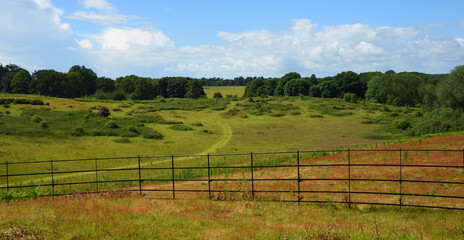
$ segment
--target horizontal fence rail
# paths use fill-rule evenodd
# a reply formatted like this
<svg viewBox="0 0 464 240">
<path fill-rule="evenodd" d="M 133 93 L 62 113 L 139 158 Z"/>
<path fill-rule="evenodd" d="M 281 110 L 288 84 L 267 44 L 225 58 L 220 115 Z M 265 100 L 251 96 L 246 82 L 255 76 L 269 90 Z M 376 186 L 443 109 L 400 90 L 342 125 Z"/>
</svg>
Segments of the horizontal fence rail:
<svg viewBox="0 0 464 240">
<path fill-rule="evenodd" d="M 437 208 L 464 210 L 464 149 L 384 149 L 362 150 L 331 150 L 297 151 L 194 155 L 141 156 L 131 157 L 11 162 L 0 163 L 0 193 L 21 193 L 18 197 L 41 196 L 56 196 L 76 194 L 89 194 L 109 192 L 137 192 L 141 195 L 156 198 L 192 198 L 204 196 L 210 199 L 248 200 L 308 203 L 342 204 L 350 208 L 354 205 L 368 205 Z"/>
</svg>

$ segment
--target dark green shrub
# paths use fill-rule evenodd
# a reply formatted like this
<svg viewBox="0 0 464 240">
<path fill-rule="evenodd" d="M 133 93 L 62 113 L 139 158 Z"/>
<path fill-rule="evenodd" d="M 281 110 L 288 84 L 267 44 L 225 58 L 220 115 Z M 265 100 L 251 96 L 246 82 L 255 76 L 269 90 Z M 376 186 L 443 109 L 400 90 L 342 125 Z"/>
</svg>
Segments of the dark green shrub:
<svg viewBox="0 0 464 240">
<path fill-rule="evenodd" d="M 106 123 L 105 126 L 106 128 L 115 129 L 119 128 L 119 127 L 115 122 L 111 121 L 110 121 Z"/>
<path fill-rule="evenodd" d="M 44 120 L 39 123 L 39 124 L 42 129 L 46 129 L 50 127 L 49 126 L 48 123 Z"/>
<path fill-rule="evenodd" d="M 84 136 L 85 134 L 85 132 L 83 128 L 81 127 L 75 127 L 72 132 L 71 135 L 74 136 Z"/>
<path fill-rule="evenodd" d="M 324 118 L 324 116 L 323 115 L 313 114 L 308 116 L 311 118 Z"/>
<path fill-rule="evenodd" d="M 405 130 L 410 127 L 410 122 L 408 120 L 404 119 L 398 119 L 394 122 L 394 126 L 398 129 Z"/>
<path fill-rule="evenodd" d="M 102 117 L 106 117 L 105 118 L 109 116 L 110 116 L 110 110 L 106 107 L 103 106 L 99 108 L 98 116 Z"/>
<path fill-rule="evenodd" d="M 190 127 L 185 125 L 179 124 L 175 124 L 177 125 L 172 125 L 170 128 L 177 131 L 190 131 L 194 129 Z"/>
<path fill-rule="evenodd" d="M 139 132 L 136 128 L 135 126 L 131 125 L 128 127 L 128 130 L 136 134 L 139 134 Z"/>
<path fill-rule="evenodd" d="M 195 122 L 197 123 L 193 123 L 190 125 L 200 127 L 204 125 L 200 122 Z"/>
<path fill-rule="evenodd" d="M 298 115 L 301 115 L 301 112 L 296 111 L 294 112 L 289 113 L 292 115 L 296 115 L 294 116 Z"/>
<path fill-rule="evenodd" d="M 272 113 L 274 114 L 270 114 L 270 116 L 275 117 L 282 117 L 286 115 L 283 113 Z"/>
<path fill-rule="evenodd" d="M 213 94 L 213 98 L 223 98 L 222 94 L 219 92 L 217 92 Z"/>
<path fill-rule="evenodd" d="M 43 118 L 37 115 L 34 115 L 31 119 L 32 122 L 39 123 L 44 120 Z"/>
<path fill-rule="evenodd" d="M 150 139 L 163 139 L 164 136 L 162 134 L 155 130 L 151 129 L 145 129 L 142 134 L 143 136 L 143 138 Z"/>
</svg>

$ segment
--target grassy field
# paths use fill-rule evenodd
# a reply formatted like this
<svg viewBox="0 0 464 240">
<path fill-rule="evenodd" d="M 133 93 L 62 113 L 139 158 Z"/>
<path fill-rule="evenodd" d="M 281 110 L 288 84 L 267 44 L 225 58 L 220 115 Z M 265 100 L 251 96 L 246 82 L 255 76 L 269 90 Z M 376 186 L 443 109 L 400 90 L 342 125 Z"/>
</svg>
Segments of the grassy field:
<svg viewBox="0 0 464 240">
<path fill-rule="evenodd" d="M 225 153 L 328 149 L 351 147 L 355 148 L 368 144 L 372 145 L 400 138 L 404 135 L 403 131 L 395 128 L 392 123 L 399 119 L 414 119 L 418 110 L 401 107 L 385 106 L 368 103 L 347 103 L 340 99 L 301 98 L 297 97 L 231 100 L 225 99 L 170 99 L 166 100 L 107 102 L 81 101 L 26 95 L 2 94 L 1 98 L 23 99 L 41 99 L 47 105 L 10 104 L 0 106 L 0 127 L 0 162 L 13 162 L 70 159 L 79 159 L 112 157 Z M 46 172 L 51 170 L 48 164 L 11 167 L 10 174 L 19 173 Z M 23 184 L 30 181 L 48 182 L 50 177 L 38 176 L 15 178 L 10 184 Z M 82 168 L 93 168 L 88 164 L 76 162 L 76 164 L 56 166 L 56 171 L 76 171 Z M 100 167 L 109 168 L 133 166 L 134 161 L 106 161 Z M 111 115 L 107 119 L 97 116 L 98 109 L 102 106 L 109 107 Z M 237 91 L 237 87 L 210 87 L 210 91 Z M 34 122 L 34 117 L 47 122 L 47 128 L 42 127 L 41 123 Z M 85 180 L 85 176 L 70 174 L 68 180 L 75 178 Z M 155 159 L 142 164 L 164 164 Z M 187 166 L 191 163 L 187 159 L 176 159 Z M 226 164 L 238 164 L 241 160 L 229 160 Z M 0 185 L 5 185 L 6 178 L 0 178 Z M 118 127 L 109 127 L 111 123 Z M 67 178 L 64 174 L 61 179 Z"/>
<path fill-rule="evenodd" d="M 167 99 L 144 101 L 118 101 L 100 102 L 89 99 L 72 100 L 28 95 L 0 94 L 0 98 L 21 99 L 41 99 L 46 105 L 17 104 L 13 103 L 0 106 L 0 163 L 48 160 L 139 156 L 229 153 L 358 148 L 393 147 L 408 138 L 400 123 L 417 121 L 422 115 L 420 109 L 379 105 L 367 102 L 348 103 L 340 99 L 323 99 L 304 97 L 199 99 Z M 398 211 L 394 208 L 380 208 L 357 206 L 354 211 L 337 204 L 320 205 L 253 202 L 218 202 L 191 200 L 163 201 L 116 193 L 102 196 L 61 197 L 54 200 L 48 198 L 0 203 L 0 239 L 29 238 L 35 239 L 62 238 L 85 239 L 99 238 L 176 239 L 356 239 L 460 239 L 463 235 L 462 214 L 453 211 L 429 210 L 408 210 Z M 9 174 L 43 172 L 48 174 L 9 178 L 10 186 L 21 185 L 47 184 L 51 182 L 49 161 L 41 164 L 9 165 Z M 76 171 L 96 168 L 93 161 L 54 163 L 53 171 Z M 129 168 L 137 166 L 137 158 L 100 160 L 98 168 Z M 92 172 L 55 175 L 55 183 L 82 181 L 93 181 L 96 177 Z M 136 170 L 110 173 L 100 172 L 99 180 L 120 180 L 137 178 Z M 231 166 L 248 164 L 248 157 L 214 157 L 212 164 Z M 207 87 L 208 97 L 218 91 L 225 95 L 243 95 L 243 87 Z M 142 158 L 141 165 L 145 167 L 169 167 L 172 159 L 167 158 Z M 205 166 L 206 158 L 176 157 L 175 166 L 189 167 L 198 164 Z M 95 185 L 78 184 L 71 187 L 56 187 L 56 193 L 95 190 Z M 293 176 L 289 171 L 258 170 L 257 175 L 278 177 Z M 194 178 L 208 176 L 204 171 L 177 171 L 176 177 Z M 304 169 L 304 174 L 329 177 L 338 171 Z M 279 156 L 273 158 L 256 157 L 256 163 L 266 162 L 283 163 L 291 158 Z M 170 172 L 144 170 L 143 174 L 152 178 L 169 178 Z M 130 188 L 134 183 L 101 184 L 99 189 Z M 457 139 L 450 142 L 436 143 L 439 148 L 462 147 L 462 141 Z M 215 171 L 214 176 L 245 176 L 243 172 Z M 51 188 L 29 189 L 30 196 L 50 193 Z M 109 108 L 111 115 L 107 118 L 99 117 L 97 113 L 102 106 Z M 368 161 L 385 161 L 386 157 L 381 155 L 361 159 Z M 449 172 L 455 179 L 462 177 L 459 172 Z M 0 179 L 0 186 L 6 186 L 6 177 Z M 160 183 L 149 183 L 145 187 L 160 186 Z M 6 174 L 6 169 L 0 167 L 0 175 Z M 205 196 L 197 196 L 193 199 L 205 200 Z M 436 171 L 431 176 L 441 177 Z M 370 176 L 360 171 L 361 176 Z"/>
<path fill-rule="evenodd" d="M 396 208 L 371 208 L 367 207 L 351 210 L 339 205 L 319 205 L 254 202 L 230 202 L 199 200 L 183 201 L 185 200 L 169 201 L 119 195 L 115 193 L 105 196 L 82 196 L 54 199 L 42 199 L 31 201 L 21 201 L 8 204 L 0 204 L 0 239 L 322 239 L 462 239 L 464 228 L 464 215 L 460 212 L 441 210 L 432 210 L 410 209 L 401 211 Z"/>
<path fill-rule="evenodd" d="M 204 87 L 204 88 L 206 95 L 207 93 L 207 98 L 213 98 L 214 93 L 219 92 L 220 92 L 223 97 L 231 96 L 235 96 L 242 97 L 244 93 L 245 89 L 245 86 L 208 86 Z"/>
</svg>

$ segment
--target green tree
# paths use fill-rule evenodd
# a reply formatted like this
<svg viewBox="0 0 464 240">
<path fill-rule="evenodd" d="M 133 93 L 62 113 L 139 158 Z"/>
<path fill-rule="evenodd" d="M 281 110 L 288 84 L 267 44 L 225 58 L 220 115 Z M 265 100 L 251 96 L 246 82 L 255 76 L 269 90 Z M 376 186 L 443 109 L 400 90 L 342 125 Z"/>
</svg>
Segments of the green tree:
<svg viewBox="0 0 464 240">
<path fill-rule="evenodd" d="M 59 97 L 68 98 L 74 98 L 84 96 L 86 93 L 85 84 L 83 84 L 84 81 L 82 75 L 78 73 L 74 72 L 69 72 L 64 75 L 64 79 L 61 81 L 59 94 L 58 95 Z"/>
<path fill-rule="evenodd" d="M 113 92 L 115 89 L 115 81 L 110 78 L 104 77 L 98 77 L 96 81 L 96 88 L 97 90 L 101 90 L 105 92 Z"/>
<path fill-rule="evenodd" d="M 82 83 L 83 87 L 85 90 L 85 94 L 90 95 L 96 92 L 97 85 L 96 80 L 97 82 L 97 74 L 91 69 L 84 67 L 86 66 L 73 65 L 68 72 L 70 72 L 79 73 L 82 77 Z"/>
<path fill-rule="evenodd" d="M 294 72 L 289 72 L 282 77 L 280 78 L 275 89 L 274 96 L 283 96 L 285 93 L 285 86 L 290 80 L 302 78 L 300 77 L 302 76 L 298 73 Z"/>
<path fill-rule="evenodd" d="M 254 97 L 266 95 L 267 91 L 265 91 L 265 80 L 262 78 L 256 78 L 256 79 L 247 84 L 246 88 L 245 89 L 244 97 Z"/>
<path fill-rule="evenodd" d="M 148 78 L 142 78 L 140 77 L 135 80 L 135 89 L 131 96 L 132 99 L 137 100 L 148 100 L 156 98 L 158 94 L 158 90 L 152 81 Z"/>
<path fill-rule="evenodd" d="M 290 96 L 294 96 L 305 95 L 305 96 L 309 95 L 309 87 L 310 89 L 309 83 L 307 80 L 303 79 L 299 78 L 301 79 L 293 79 L 287 82 L 284 88 L 285 90 L 285 95 Z"/>
<path fill-rule="evenodd" d="M 359 97 L 364 97 L 365 93 L 367 89 L 367 84 L 361 81 L 360 77 L 358 74 L 351 71 L 346 71 L 348 72 L 343 72 L 336 75 L 333 79 L 335 85 L 337 85 L 341 92 L 341 94 L 348 93 L 353 93 L 357 95 Z"/>
<path fill-rule="evenodd" d="M 10 85 L 11 87 L 11 92 L 14 93 L 28 93 L 29 89 L 29 85 L 32 79 L 30 74 L 27 70 L 23 69 L 21 69 L 16 73 L 11 81 Z"/>
<path fill-rule="evenodd" d="M 61 85 L 61 81 L 65 79 L 65 74 L 58 72 L 54 70 L 38 70 L 33 73 L 31 82 L 29 86 L 29 93 L 42 95 L 49 96 L 59 96 L 60 92 Z"/>
<path fill-rule="evenodd" d="M 205 93 L 203 88 L 198 80 L 193 79 L 189 79 L 187 82 L 187 92 L 185 96 L 186 97 L 195 99 L 202 98 L 206 97 L 206 93 Z"/>
<path fill-rule="evenodd" d="M 453 109 L 464 109 L 464 64 L 453 69 L 448 77 L 438 85 L 438 89 L 437 94 L 440 105 L 452 108 Z"/>
</svg>

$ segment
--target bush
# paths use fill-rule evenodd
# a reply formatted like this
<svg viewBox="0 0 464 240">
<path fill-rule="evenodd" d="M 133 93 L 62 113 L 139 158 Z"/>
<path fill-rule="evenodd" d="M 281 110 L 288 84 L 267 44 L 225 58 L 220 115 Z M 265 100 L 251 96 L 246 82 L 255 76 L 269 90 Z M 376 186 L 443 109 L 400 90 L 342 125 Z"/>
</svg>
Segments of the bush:
<svg viewBox="0 0 464 240">
<path fill-rule="evenodd" d="M 143 138 L 150 139 L 163 139 L 164 136 L 162 134 L 155 130 L 151 129 L 146 129 L 143 133 Z"/>
<path fill-rule="evenodd" d="M 111 121 L 110 121 L 106 123 L 105 126 L 106 128 L 115 129 L 119 128 L 119 127 L 115 122 Z"/>
<path fill-rule="evenodd" d="M 73 130 L 72 134 L 70 135 L 75 136 L 81 136 L 85 135 L 85 131 L 84 130 L 82 127 L 75 127 Z"/>
<path fill-rule="evenodd" d="M 128 130 L 132 132 L 137 134 L 138 136 L 139 132 L 136 128 L 135 126 L 131 125 L 128 127 Z"/>
<path fill-rule="evenodd" d="M 214 92 L 213 98 L 223 98 L 222 94 L 220 92 L 216 92 L 215 94 Z"/>
<path fill-rule="evenodd" d="M 270 114 L 270 116 L 275 117 L 282 117 L 286 115 L 283 113 L 272 113 L 274 114 Z"/>
<path fill-rule="evenodd" d="M 101 117 L 105 117 L 105 118 L 109 116 L 110 116 L 110 110 L 106 107 L 103 106 L 99 108 L 98 116 L 99 115 Z"/>
<path fill-rule="evenodd" d="M 404 119 L 398 119 L 394 122 L 394 126 L 398 129 L 405 130 L 410 127 L 410 122 L 408 120 Z"/>
<path fill-rule="evenodd" d="M 170 128 L 177 131 L 190 131 L 194 129 L 190 127 L 185 125 L 179 124 L 177 124 L 170 127 Z"/>
<path fill-rule="evenodd" d="M 34 115 L 31 119 L 32 122 L 39 123 L 44 120 L 43 118 L 37 115 Z"/>
<path fill-rule="evenodd" d="M 46 129 L 50 127 L 49 126 L 48 123 L 44 120 L 39 123 L 39 124 L 42 129 Z"/>
<path fill-rule="evenodd" d="M 323 115 L 313 114 L 308 116 L 311 118 L 324 118 L 324 116 Z"/>
</svg>

